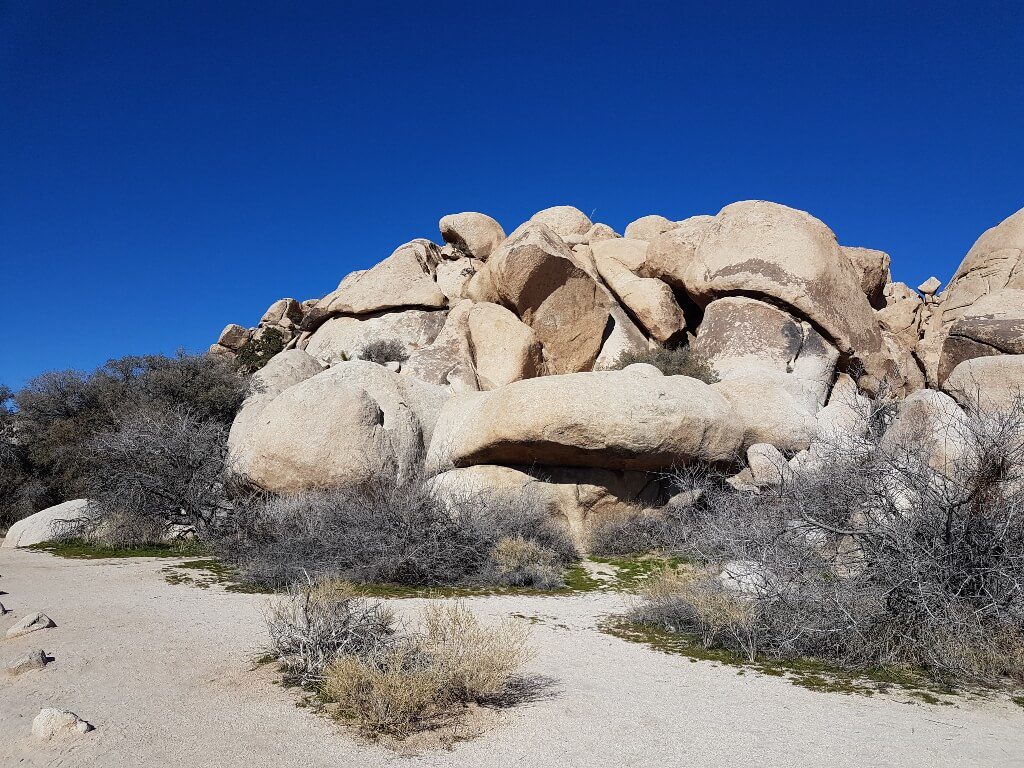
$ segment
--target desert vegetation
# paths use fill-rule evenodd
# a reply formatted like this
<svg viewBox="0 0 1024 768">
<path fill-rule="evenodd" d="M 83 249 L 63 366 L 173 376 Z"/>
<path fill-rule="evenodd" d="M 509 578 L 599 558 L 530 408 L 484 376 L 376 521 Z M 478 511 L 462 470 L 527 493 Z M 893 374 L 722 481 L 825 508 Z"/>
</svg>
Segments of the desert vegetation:
<svg viewBox="0 0 1024 768">
<path fill-rule="evenodd" d="M 941 681 L 997 685 L 1024 681 L 1024 469 L 1024 412 L 1019 398 L 1008 410 L 978 410 L 938 431 L 924 423 L 884 424 L 894 411 L 873 410 L 878 429 L 820 445 L 816 459 L 755 494 L 737 492 L 712 473 L 679 478 L 699 498 L 656 529 L 641 519 L 626 527 L 632 545 L 661 544 L 697 565 L 678 572 L 667 572 L 651 584 L 632 613 L 632 620 L 695 636 L 707 648 L 728 648 L 748 658 L 792 659 L 809 656 L 850 668 L 901 666 L 921 670 Z"/>
<path fill-rule="evenodd" d="M 629 365 L 640 363 L 649 364 L 659 369 L 666 376 L 680 375 L 697 379 L 709 384 L 717 382 L 719 378 L 713 366 L 700 351 L 688 345 L 672 346 L 658 346 L 652 349 L 638 351 L 626 349 L 614 361 L 611 369 L 620 370 Z"/>
<path fill-rule="evenodd" d="M 431 605 L 424 610 L 420 621 L 401 628 L 390 610 L 361 596 L 353 585 L 328 578 L 311 578 L 293 583 L 288 592 L 273 603 L 268 619 L 272 654 L 280 663 L 287 679 L 313 692 L 328 710 L 372 738 L 386 737 L 402 738 L 421 730 L 436 730 L 463 718 L 469 705 L 501 705 L 520 699 L 529 686 L 519 672 L 529 657 L 527 624 L 508 620 L 486 626 L 460 602 Z"/>
</svg>

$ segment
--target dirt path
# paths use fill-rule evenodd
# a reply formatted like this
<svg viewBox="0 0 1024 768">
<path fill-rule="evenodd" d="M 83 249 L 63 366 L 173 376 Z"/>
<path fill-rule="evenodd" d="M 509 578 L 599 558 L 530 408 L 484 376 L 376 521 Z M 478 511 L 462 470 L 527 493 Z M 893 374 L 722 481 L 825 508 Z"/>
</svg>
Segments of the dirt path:
<svg viewBox="0 0 1024 768">
<path fill-rule="evenodd" d="M 0 643 L 0 659 L 5 663 L 29 648 L 42 647 L 56 660 L 45 669 L 0 681 L 0 766 L 246 767 L 294 766 L 306 768 L 385 765 L 502 767 L 741 766 L 892 766 L 900 768 L 955 766 L 1019 766 L 1024 764 L 1024 710 L 1009 703 L 961 700 L 955 707 L 923 704 L 898 695 L 872 698 L 807 691 L 780 679 L 662 654 L 599 632 L 596 619 L 622 607 L 616 594 L 591 594 L 561 598 L 496 597 L 471 599 L 473 609 L 491 616 L 518 614 L 534 617 L 535 672 L 557 678 L 556 696 L 501 713 L 489 731 L 450 750 L 407 759 L 379 747 L 357 743 L 330 722 L 296 705 L 294 695 L 274 684 L 269 669 L 252 670 L 263 636 L 262 608 L 267 598 L 167 583 L 161 571 L 166 560 L 75 561 L 27 551 L 1 550 L 0 601 L 13 611 L 0 620 L 0 633 L 26 613 L 42 609 L 54 619 L 58 627 Z M 96 732 L 66 741 L 40 744 L 29 735 L 32 718 L 46 706 L 70 709 L 96 725 Z M 415 609 L 417 601 L 401 601 L 403 610 Z"/>
</svg>

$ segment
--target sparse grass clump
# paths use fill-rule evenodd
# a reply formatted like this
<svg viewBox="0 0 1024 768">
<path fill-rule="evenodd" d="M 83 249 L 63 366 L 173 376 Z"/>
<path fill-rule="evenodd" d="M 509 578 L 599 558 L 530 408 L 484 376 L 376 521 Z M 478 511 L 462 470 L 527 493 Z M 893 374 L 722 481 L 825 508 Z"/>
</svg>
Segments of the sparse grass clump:
<svg viewBox="0 0 1024 768">
<path fill-rule="evenodd" d="M 627 349 L 621 353 L 611 366 L 612 370 L 620 370 L 631 364 L 644 363 L 655 366 L 667 376 L 679 375 L 686 376 L 710 383 L 720 381 L 713 367 L 699 351 L 690 346 L 660 347 L 636 353 Z"/>
<path fill-rule="evenodd" d="M 345 654 L 327 666 L 320 690 L 325 701 L 335 705 L 338 716 L 352 722 L 367 735 L 373 737 L 384 735 L 402 738 L 416 731 L 438 727 L 462 716 L 468 704 L 497 704 L 517 694 L 515 685 L 517 673 L 530 654 L 527 645 L 529 630 L 526 624 L 508 620 L 489 626 L 482 624 L 463 604 L 430 605 L 425 609 L 422 624 L 415 632 L 397 639 L 384 653 L 373 656 Z"/>
<path fill-rule="evenodd" d="M 399 631 L 391 611 L 360 596 L 352 585 L 327 579 L 312 579 L 292 585 L 286 594 L 272 603 L 268 620 L 272 655 L 280 661 L 286 681 L 307 687 L 340 718 L 350 722 L 371 738 L 386 736 L 402 738 L 418 731 L 440 727 L 462 718 L 467 705 L 513 703 L 520 694 L 518 671 L 531 654 L 527 648 L 528 626 L 511 620 L 485 626 L 461 602 L 427 606 L 419 624 L 406 631 Z"/>
</svg>

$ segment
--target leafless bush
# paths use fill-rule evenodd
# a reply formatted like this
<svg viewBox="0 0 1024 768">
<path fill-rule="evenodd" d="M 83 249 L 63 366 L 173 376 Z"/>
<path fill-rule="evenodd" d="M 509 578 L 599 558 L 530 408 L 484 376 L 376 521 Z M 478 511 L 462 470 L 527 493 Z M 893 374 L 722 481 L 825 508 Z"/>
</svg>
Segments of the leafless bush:
<svg viewBox="0 0 1024 768">
<path fill-rule="evenodd" d="M 268 621 L 271 650 L 281 663 L 287 680 L 303 684 L 315 683 L 323 680 L 325 669 L 339 657 L 347 655 L 368 659 L 375 659 L 386 654 L 394 642 L 395 626 L 392 613 L 381 605 L 359 596 L 352 585 L 334 580 L 310 578 L 290 584 L 287 593 L 270 603 Z"/>
<path fill-rule="evenodd" d="M 680 375 L 698 379 L 707 383 L 718 382 L 718 376 L 713 367 L 701 353 L 689 346 L 678 347 L 660 347 L 640 352 L 624 350 L 616 359 L 610 368 L 618 370 L 635 363 L 644 363 L 653 365 L 658 368 L 666 375 Z"/>
<path fill-rule="evenodd" d="M 217 420 L 201 418 L 185 408 L 174 408 L 168 411 L 139 410 L 127 416 L 115 430 L 97 435 L 89 442 L 96 473 L 94 486 L 90 491 L 97 513 L 87 524 L 90 534 L 113 544 L 128 546 L 164 539 L 176 527 L 193 530 L 202 535 L 208 535 L 230 508 L 223 485 L 226 456 L 227 425 Z"/>
<path fill-rule="evenodd" d="M 306 493 L 292 496 L 255 498 L 239 506 L 233 517 L 234 528 L 216 543 L 221 555 L 237 565 L 248 582 L 272 586 L 287 584 L 306 572 L 362 582 L 381 582 L 414 585 L 441 585 L 487 583 L 525 583 L 531 577 L 549 580 L 550 572 L 513 568 L 503 571 L 490 555 L 501 540 L 518 536 L 544 550 L 544 563 L 566 563 L 575 556 L 567 535 L 553 524 L 545 508 L 530 503 L 528 499 L 480 494 L 456 500 L 439 498 L 420 478 L 395 484 L 382 479 L 361 488 Z"/>
<path fill-rule="evenodd" d="M 516 672 L 531 655 L 527 647 L 528 631 L 526 625 L 508 620 L 492 626 L 483 625 L 463 604 L 431 605 L 425 611 L 422 625 L 415 633 L 402 637 L 383 653 L 375 655 L 343 654 L 327 668 L 321 690 L 325 700 L 335 705 L 340 716 L 356 723 L 367 735 L 404 737 L 418 730 L 433 727 L 460 716 L 466 704 L 495 702 L 513 690 Z"/>
<path fill-rule="evenodd" d="M 403 344 L 398 339 L 378 339 L 368 343 L 363 347 L 360 355 L 361 359 L 373 362 L 382 365 L 389 362 L 405 362 L 409 356 Z"/>
<path fill-rule="evenodd" d="M 748 653 L 751 643 L 761 655 L 778 658 L 810 655 L 849 665 L 905 664 L 928 669 L 936 676 L 994 683 L 1006 677 L 1024 678 L 1018 661 L 1024 647 L 1024 409 L 1020 403 L 1001 413 L 973 413 L 970 419 L 951 419 L 938 429 L 934 423 L 896 423 L 887 434 L 869 431 L 855 451 L 846 440 L 819 447 L 816 458 L 780 487 L 751 495 L 712 489 L 698 508 L 681 551 L 723 574 L 718 581 L 749 602 L 749 641 L 746 646 L 728 633 L 718 634 L 713 642 Z M 698 605 L 689 587 L 650 603 L 637 614 L 642 619 L 701 633 Z"/>
</svg>

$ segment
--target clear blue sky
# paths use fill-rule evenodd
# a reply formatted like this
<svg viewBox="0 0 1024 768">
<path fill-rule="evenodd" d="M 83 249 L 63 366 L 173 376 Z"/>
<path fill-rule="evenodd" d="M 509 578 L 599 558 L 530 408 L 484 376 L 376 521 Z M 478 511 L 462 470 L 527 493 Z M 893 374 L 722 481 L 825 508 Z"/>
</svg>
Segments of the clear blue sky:
<svg viewBox="0 0 1024 768">
<path fill-rule="evenodd" d="M 0 382 L 16 385 L 47 368 L 87 368 L 122 354 L 205 348 L 228 321 L 251 325 L 274 299 L 323 296 L 347 272 L 376 262 L 413 236 L 437 238 L 436 221 L 444 213 L 480 209 L 512 229 L 537 209 L 568 202 L 617 228 L 648 212 L 676 218 L 711 212 L 736 199 L 767 198 L 809 211 L 831 226 L 844 244 L 878 247 L 893 254 L 895 276 L 914 285 L 933 273 L 946 280 L 979 233 L 1024 205 L 1024 16 L 1020 2 L 736 3 L 319 3 L 0 0 L 0 288 L 6 333 L 0 356 Z"/>
</svg>

